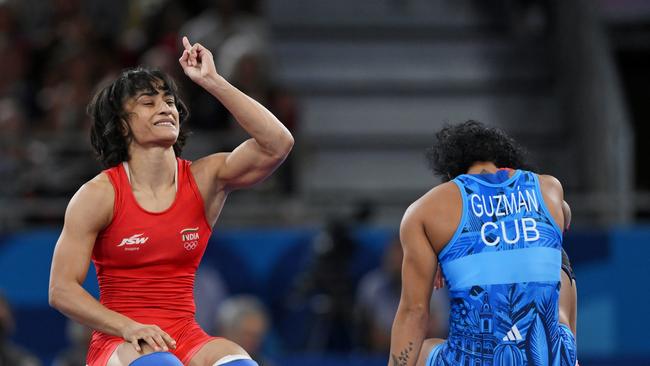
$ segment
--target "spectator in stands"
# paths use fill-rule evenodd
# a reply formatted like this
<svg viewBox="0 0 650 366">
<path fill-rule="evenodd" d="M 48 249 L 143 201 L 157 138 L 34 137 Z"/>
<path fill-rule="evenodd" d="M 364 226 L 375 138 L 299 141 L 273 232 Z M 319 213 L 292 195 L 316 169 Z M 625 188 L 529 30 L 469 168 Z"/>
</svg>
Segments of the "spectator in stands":
<svg viewBox="0 0 650 366">
<path fill-rule="evenodd" d="M 71 346 L 58 354 L 53 363 L 53 366 L 82 366 L 86 365 L 86 357 L 88 348 L 92 334 L 92 330 L 89 328 L 73 320 L 68 320 L 66 328 L 66 334 L 70 345 Z"/>
<path fill-rule="evenodd" d="M 357 330 L 358 343 L 363 350 L 375 353 L 387 353 L 390 349 L 390 339 L 393 320 L 399 304 L 401 289 L 401 270 L 403 255 L 399 237 L 395 237 L 386 247 L 380 267 L 367 273 L 360 281 L 357 291 L 355 306 L 355 323 Z M 445 305 L 446 299 L 446 290 L 433 292 L 430 304 L 430 314 L 428 332 L 429 337 L 441 337 L 446 335 L 446 328 L 445 323 L 448 310 Z"/>
<path fill-rule="evenodd" d="M 263 349 L 263 343 L 268 332 L 269 328 L 269 319 L 266 308 L 258 299 L 253 296 L 247 295 L 240 295 L 229 298 L 222 302 L 218 309 L 216 317 L 216 325 L 217 334 L 231 340 L 244 348 L 250 355 L 253 359 L 257 360 L 260 366 L 269 366 L 271 363 L 264 354 Z"/>
<path fill-rule="evenodd" d="M 399 239 L 393 239 L 390 244 L 386 247 L 381 266 L 365 275 L 360 281 L 357 291 L 355 306 L 355 319 L 358 330 L 359 342 L 363 349 L 373 352 L 387 352 L 390 347 L 390 333 L 395 312 L 399 303 L 401 287 L 401 270 L 402 252 Z"/>
<path fill-rule="evenodd" d="M 13 333 L 15 324 L 11 309 L 7 299 L 0 293 L 0 366 L 40 366 L 41 364 L 37 358 L 26 350 L 16 345 L 9 340 L 10 335 Z"/>
</svg>

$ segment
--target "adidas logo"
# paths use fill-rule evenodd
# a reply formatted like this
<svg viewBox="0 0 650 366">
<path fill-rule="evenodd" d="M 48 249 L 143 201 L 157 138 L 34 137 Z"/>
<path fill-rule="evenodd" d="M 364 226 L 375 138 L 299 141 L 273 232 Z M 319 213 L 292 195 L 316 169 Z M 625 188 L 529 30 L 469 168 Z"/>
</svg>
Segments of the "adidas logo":
<svg viewBox="0 0 650 366">
<path fill-rule="evenodd" d="M 523 338 L 520 333 L 516 325 L 513 325 L 510 331 L 508 331 L 507 335 L 503 337 L 504 342 L 505 341 L 519 341 L 523 340 Z"/>
</svg>

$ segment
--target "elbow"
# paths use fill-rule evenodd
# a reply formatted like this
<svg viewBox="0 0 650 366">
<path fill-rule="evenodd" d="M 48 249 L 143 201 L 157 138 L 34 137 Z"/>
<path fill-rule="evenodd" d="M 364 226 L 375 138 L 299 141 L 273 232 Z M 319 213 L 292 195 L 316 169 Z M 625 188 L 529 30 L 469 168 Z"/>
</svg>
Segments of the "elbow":
<svg viewBox="0 0 650 366">
<path fill-rule="evenodd" d="M 290 133 L 287 139 L 286 146 L 287 156 L 292 149 L 295 143 L 295 139 L 294 138 Z"/>
<path fill-rule="evenodd" d="M 51 285 L 50 286 L 48 290 L 48 302 L 50 307 L 57 309 L 60 305 L 60 290 L 57 286 Z"/>
<path fill-rule="evenodd" d="M 48 293 L 48 300 L 49 306 L 62 312 L 62 308 L 64 305 L 64 300 L 66 297 L 65 293 L 65 289 L 61 286 L 52 284 L 49 288 Z"/>
<path fill-rule="evenodd" d="M 415 304 L 404 306 L 404 311 L 409 314 L 411 314 L 417 316 L 424 316 L 428 315 L 428 306 L 425 305 L 427 304 L 420 303 L 419 304 Z"/>
<path fill-rule="evenodd" d="M 292 134 L 291 134 L 288 130 L 284 139 L 283 147 L 284 147 L 285 156 L 289 154 L 293 147 L 295 142 L 295 140 Z"/>
<path fill-rule="evenodd" d="M 398 309 L 394 322 L 394 326 L 404 327 L 415 333 L 420 334 L 426 333 L 429 319 L 429 312 L 427 307 L 415 305 L 411 306 L 405 306 L 401 304 Z"/>
<path fill-rule="evenodd" d="M 417 322 L 427 322 L 429 315 L 429 311 L 428 307 L 424 304 L 413 304 L 411 305 L 400 306 L 399 311 L 402 316 L 413 320 Z"/>
<path fill-rule="evenodd" d="M 289 131 L 286 131 L 286 134 L 283 135 L 274 155 L 275 160 L 279 161 L 283 161 L 288 155 L 291 151 L 294 145 L 295 141 L 293 137 Z"/>
</svg>

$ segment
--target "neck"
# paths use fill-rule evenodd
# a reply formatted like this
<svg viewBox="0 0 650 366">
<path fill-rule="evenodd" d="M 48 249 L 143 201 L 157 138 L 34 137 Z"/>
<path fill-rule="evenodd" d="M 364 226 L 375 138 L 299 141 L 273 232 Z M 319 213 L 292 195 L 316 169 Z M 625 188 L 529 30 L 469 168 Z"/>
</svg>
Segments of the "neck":
<svg viewBox="0 0 650 366">
<path fill-rule="evenodd" d="M 154 190 L 168 187 L 171 185 L 175 185 L 176 159 L 174 152 L 172 148 L 163 149 L 151 149 L 141 150 L 133 148 L 129 150 L 130 156 L 128 163 L 130 178 L 132 187 L 139 187 Z"/>
<path fill-rule="evenodd" d="M 497 172 L 499 168 L 493 163 L 491 162 L 475 162 L 468 170 L 467 174 L 493 174 Z"/>
</svg>

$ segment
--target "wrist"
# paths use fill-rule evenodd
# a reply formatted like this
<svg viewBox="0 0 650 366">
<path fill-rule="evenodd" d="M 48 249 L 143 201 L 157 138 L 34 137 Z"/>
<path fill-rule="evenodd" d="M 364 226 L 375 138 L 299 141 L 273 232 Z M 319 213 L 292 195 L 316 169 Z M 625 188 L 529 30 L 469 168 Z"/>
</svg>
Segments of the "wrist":
<svg viewBox="0 0 650 366">
<path fill-rule="evenodd" d="M 230 85 L 227 80 L 220 75 L 216 73 L 215 74 L 207 76 L 202 86 L 209 92 L 213 94 L 221 91 L 226 89 Z"/>
<path fill-rule="evenodd" d="M 129 330 L 130 329 L 134 328 L 138 323 L 135 321 L 127 317 L 123 317 L 125 318 L 119 320 L 116 325 L 117 330 L 116 334 L 117 333 L 124 339 Z"/>
</svg>

